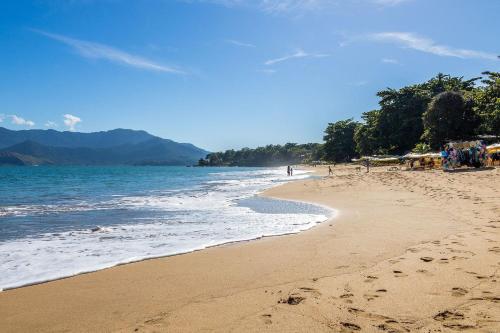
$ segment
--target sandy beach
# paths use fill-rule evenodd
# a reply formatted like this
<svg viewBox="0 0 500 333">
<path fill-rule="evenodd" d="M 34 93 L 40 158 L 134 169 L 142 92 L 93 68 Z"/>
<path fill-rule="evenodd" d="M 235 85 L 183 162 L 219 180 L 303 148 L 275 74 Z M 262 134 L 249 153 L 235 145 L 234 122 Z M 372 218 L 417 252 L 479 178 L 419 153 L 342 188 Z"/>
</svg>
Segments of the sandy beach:
<svg viewBox="0 0 500 333">
<path fill-rule="evenodd" d="M 369 174 L 350 166 L 334 167 L 334 176 L 326 177 L 326 168 L 315 169 L 322 178 L 299 181 L 272 188 L 264 194 L 273 197 L 305 201 L 329 206 L 338 210 L 336 217 L 305 232 L 221 246 L 187 254 L 139 262 L 42 284 L 0 292 L 0 332 L 196 332 L 203 331 L 226 332 L 458 332 L 500 332 L 500 169 L 446 173 L 439 171 L 387 171 L 386 167 L 373 168 Z"/>
</svg>

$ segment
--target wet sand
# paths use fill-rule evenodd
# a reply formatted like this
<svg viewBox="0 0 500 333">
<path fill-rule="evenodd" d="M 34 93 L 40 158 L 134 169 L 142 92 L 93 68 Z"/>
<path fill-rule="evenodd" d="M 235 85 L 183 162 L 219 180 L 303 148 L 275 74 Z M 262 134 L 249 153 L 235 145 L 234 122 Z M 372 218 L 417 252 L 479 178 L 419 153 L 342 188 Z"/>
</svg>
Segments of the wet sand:
<svg viewBox="0 0 500 333">
<path fill-rule="evenodd" d="M 204 331 L 227 332 L 357 332 L 454 332 L 459 331 L 500 332 L 500 169 L 466 172 L 445 173 L 441 171 L 407 172 L 375 168 L 368 174 L 346 166 L 334 168 L 334 176 L 291 183 L 271 189 L 264 195 L 319 203 L 340 210 L 337 217 L 305 232 L 216 247 L 188 254 L 145 261 L 116 267 L 97 272 L 0 293 L 0 332 L 191 332 Z M 326 169 L 318 169 L 319 174 L 326 175 Z"/>
</svg>

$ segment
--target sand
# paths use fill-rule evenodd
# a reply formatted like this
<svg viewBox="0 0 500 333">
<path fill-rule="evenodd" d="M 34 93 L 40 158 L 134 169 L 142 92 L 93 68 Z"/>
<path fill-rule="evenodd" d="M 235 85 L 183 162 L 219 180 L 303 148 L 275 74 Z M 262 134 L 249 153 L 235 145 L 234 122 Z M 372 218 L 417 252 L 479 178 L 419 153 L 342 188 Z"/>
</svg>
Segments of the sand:
<svg viewBox="0 0 500 333">
<path fill-rule="evenodd" d="M 449 173 L 438 171 L 412 172 L 398 171 L 390 172 L 384 167 L 375 168 L 368 174 L 347 166 L 333 168 L 335 176 L 290 183 L 269 190 L 265 195 L 324 204 L 340 210 L 337 217 L 305 232 L 216 247 L 188 254 L 145 261 L 116 267 L 97 272 L 0 293 L 0 332 L 193 332 L 204 331 L 227 332 L 451 332 L 461 331 L 482 332 L 500 332 L 500 169 Z M 320 174 L 325 175 L 327 170 L 317 168 Z"/>
</svg>

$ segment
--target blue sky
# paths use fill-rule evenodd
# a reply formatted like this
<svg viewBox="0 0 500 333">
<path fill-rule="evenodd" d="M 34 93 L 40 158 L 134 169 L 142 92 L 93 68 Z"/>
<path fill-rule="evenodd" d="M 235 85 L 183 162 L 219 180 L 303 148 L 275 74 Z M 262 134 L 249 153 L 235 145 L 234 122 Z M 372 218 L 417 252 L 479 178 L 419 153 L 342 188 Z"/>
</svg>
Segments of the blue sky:
<svg viewBox="0 0 500 333">
<path fill-rule="evenodd" d="M 270 143 L 300 142 L 320 142 L 327 123 L 351 117 L 359 119 L 361 113 L 377 107 L 376 92 L 387 87 L 397 87 L 426 80 L 440 72 L 474 78 L 486 70 L 499 71 L 500 4 L 497 0 L 165 0 L 139 1 L 95 0 L 0 1 L 0 125 L 11 129 L 50 128 L 88 132 L 118 128 L 143 129 L 160 136 L 194 144 L 212 151 L 230 148 L 253 147 Z"/>
</svg>

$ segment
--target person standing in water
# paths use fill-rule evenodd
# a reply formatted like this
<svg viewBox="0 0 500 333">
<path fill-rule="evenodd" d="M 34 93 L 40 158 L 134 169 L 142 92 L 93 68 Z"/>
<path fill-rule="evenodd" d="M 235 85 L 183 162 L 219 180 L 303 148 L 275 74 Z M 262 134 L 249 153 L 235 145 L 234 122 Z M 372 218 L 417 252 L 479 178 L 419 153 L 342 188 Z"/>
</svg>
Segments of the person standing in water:
<svg viewBox="0 0 500 333">
<path fill-rule="evenodd" d="M 293 169 L 294 168 L 290 167 L 290 176 L 293 176 Z"/>
<path fill-rule="evenodd" d="M 291 172 L 291 167 L 289 166 L 287 166 L 287 175 L 290 176 Z"/>
</svg>

